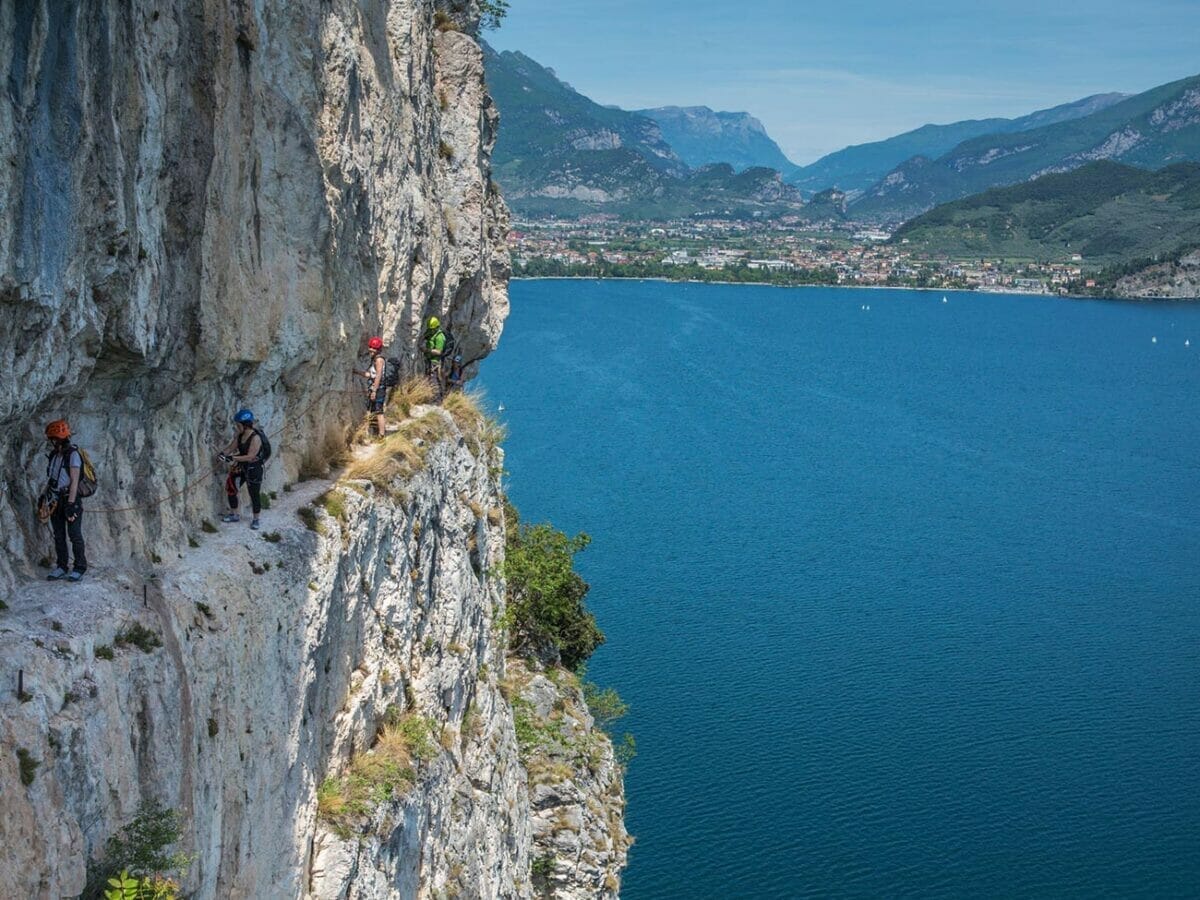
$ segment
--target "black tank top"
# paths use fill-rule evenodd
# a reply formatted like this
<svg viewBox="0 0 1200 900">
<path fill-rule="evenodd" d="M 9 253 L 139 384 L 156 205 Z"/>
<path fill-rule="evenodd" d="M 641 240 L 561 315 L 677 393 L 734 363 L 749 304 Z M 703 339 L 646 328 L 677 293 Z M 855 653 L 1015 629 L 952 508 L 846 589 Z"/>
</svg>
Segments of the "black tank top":
<svg viewBox="0 0 1200 900">
<path fill-rule="evenodd" d="M 237 445 L 238 449 L 238 456 L 246 456 L 254 438 L 257 434 L 257 430 L 253 430 L 246 436 L 244 441 L 239 440 Z M 262 450 L 260 441 L 260 450 L 254 459 L 246 465 L 253 465 L 261 463 L 262 459 Z"/>
</svg>

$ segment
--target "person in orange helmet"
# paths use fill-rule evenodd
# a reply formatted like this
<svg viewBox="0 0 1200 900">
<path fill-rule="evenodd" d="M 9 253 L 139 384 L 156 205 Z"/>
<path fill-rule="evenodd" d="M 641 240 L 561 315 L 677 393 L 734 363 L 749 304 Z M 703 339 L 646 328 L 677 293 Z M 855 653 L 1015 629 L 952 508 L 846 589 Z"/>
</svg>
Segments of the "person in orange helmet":
<svg viewBox="0 0 1200 900">
<path fill-rule="evenodd" d="M 83 462 L 81 451 L 71 443 L 71 430 L 66 420 L 59 419 L 48 424 L 44 432 L 50 444 L 47 466 L 47 491 L 55 502 L 50 521 L 54 537 L 56 566 L 47 576 L 48 580 L 56 581 L 65 579 L 71 582 L 80 582 L 88 567 L 82 530 L 82 507 L 80 499 L 80 481 Z M 68 537 L 74 564 L 73 569 L 68 554 Z"/>
</svg>

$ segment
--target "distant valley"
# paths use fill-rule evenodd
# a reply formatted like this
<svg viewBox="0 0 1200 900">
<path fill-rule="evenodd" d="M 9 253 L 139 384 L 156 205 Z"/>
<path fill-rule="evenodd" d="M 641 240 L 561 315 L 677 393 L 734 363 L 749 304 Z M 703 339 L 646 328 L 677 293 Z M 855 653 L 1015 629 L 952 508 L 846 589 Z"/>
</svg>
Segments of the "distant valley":
<svg viewBox="0 0 1200 900">
<path fill-rule="evenodd" d="M 989 257 L 1051 262 L 1080 261 L 1090 272 L 1190 256 L 1189 247 L 1200 244 L 1196 198 L 1200 155 L 1200 75 L 1135 94 L 1099 94 L 1011 119 L 993 118 L 925 126 L 885 140 L 845 148 L 803 167 L 792 162 L 757 118 L 747 113 L 674 106 L 628 111 L 594 102 L 525 54 L 485 47 L 485 67 L 502 122 L 494 154 L 494 174 L 518 218 L 579 220 L 597 214 L 629 222 L 688 220 L 758 220 L 847 230 L 883 228 L 915 252 L 948 258 Z"/>
</svg>

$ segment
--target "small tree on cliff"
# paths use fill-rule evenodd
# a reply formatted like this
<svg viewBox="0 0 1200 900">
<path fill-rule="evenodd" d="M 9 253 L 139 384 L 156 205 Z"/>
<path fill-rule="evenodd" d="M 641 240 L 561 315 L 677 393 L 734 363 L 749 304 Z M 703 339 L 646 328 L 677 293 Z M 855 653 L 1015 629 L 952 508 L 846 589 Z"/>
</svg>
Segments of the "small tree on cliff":
<svg viewBox="0 0 1200 900">
<path fill-rule="evenodd" d="M 605 639 L 593 616 L 586 608 L 583 601 L 590 587 L 574 569 L 574 555 L 587 547 L 591 540 L 585 533 L 571 537 L 547 524 L 520 525 L 513 506 L 506 504 L 508 530 L 504 573 L 507 584 L 508 615 L 514 650 L 544 655 L 556 653 L 564 666 L 574 669 L 583 663 Z"/>
<path fill-rule="evenodd" d="M 481 27 L 486 30 L 498 29 L 502 21 L 507 14 L 509 7 L 509 0 L 482 0 L 480 5 L 481 21 Z"/>
</svg>

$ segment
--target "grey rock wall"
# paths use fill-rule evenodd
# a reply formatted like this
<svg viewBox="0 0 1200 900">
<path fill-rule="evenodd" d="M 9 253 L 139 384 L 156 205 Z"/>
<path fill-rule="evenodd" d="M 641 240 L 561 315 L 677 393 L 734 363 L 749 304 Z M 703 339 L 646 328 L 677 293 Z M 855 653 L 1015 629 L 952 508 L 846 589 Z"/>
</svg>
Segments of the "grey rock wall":
<svg viewBox="0 0 1200 900">
<path fill-rule="evenodd" d="M 0 500 L 0 653 L 7 681 L 0 693 L 0 861 L 5 896 L 74 897 L 108 840 L 149 799 L 179 811 L 189 863 L 182 888 L 194 898 L 504 898 L 533 896 L 534 813 L 506 686 L 500 454 L 464 436 L 443 412 L 446 433 L 409 481 L 387 492 L 363 482 L 297 481 L 301 471 L 321 470 L 363 408 L 351 370 L 362 365 L 366 337 L 378 333 L 415 373 L 422 319 L 434 313 L 450 323 L 473 370 L 495 345 L 507 313 L 507 212 L 489 175 L 497 115 L 485 88 L 471 0 L 0 0 L 0 377 L 0 463 L 7 474 Z M 102 486 L 83 514 L 92 570 L 80 585 L 48 584 L 36 562 L 49 546 L 30 509 L 42 482 L 42 428 L 65 415 L 97 464 Z M 354 767 L 396 715 L 417 716 L 429 726 L 433 752 L 414 762 L 412 783 L 341 828 L 319 811 L 322 784 Z M 209 533 L 223 500 L 212 448 L 228 439 L 230 414 L 242 404 L 254 408 L 277 449 L 264 487 L 278 494 L 260 533 L 239 525 Z M 624 854 L 559 872 L 564 898 L 618 874 Z M 122 638 L 136 624 L 158 641 L 142 649 Z M 610 753 L 604 791 L 619 797 Z"/>
<path fill-rule="evenodd" d="M 9 895 L 27 897 L 73 897 L 83 886 L 88 859 L 101 856 L 105 839 L 151 798 L 183 813 L 183 850 L 195 858 L 184 886 L 197 897 L 427 897 L 453 883 L 461 896 L 512 897 L 528 895 L 530 822 L 525 773 L 518 760 L 511 711 L 497 687 L 506 665 L 496 625 L 503 608 L 503 583 L 495 577 L 503 552 L 503 529 L 475 511 L 496 509 L 500 501 L 489 461 L 474 458 L 463 442 L 453 437 L 430 452 L 429 466 L 404 487 L 408 498 L 392 499 L 363 482 L 301 484 L 267 513 L 269 540 L 242 525 L 230 526 L 150 570 L 67 589 L 39 582 L 19 590 L 0 619 L 0 656 L 25 673 L 26 702 L 6 691 L 0 702 L 0 772 L 6 814 L 0 818 L 0 861 Z M 389 708 L 430 722 L 436 755 L 417 764 L 415 785 L 402 799 L 381 806 L 349 840 L 341 841 L 317 818 L 317 786 L 371 746 Z M 163 646 L 147 651 L 119 643 L 118 634 L 136 622 L 156 632 Z M 19 783 L 16 749 L 21 747 L 41 764 L 28 788 Z M 341 521 L 311 502 L 329 489 L 341 500 Z M 304 505 L 313 510 L 318 531 L 309 530 L 295 512 Z M 112 648 L 112 660 L 96 657 L 96 647 Z"/>
<path fill-rule="evenodd" d="M 497 118 L 484 85 L 480 48 L 467 33 L 435 29 L 433 0 L 164 0 L 19 0 L 0 3 L 0 148 L 0 379 L 0 463 L 6 475 L 0 502 L 0 587 L 11 586 L 46 551 L 47 540 L 28 512 L 44 478 L 42 429 L 48 420 L 66 415 L 98 466 L 102 485 L 84 520 L 95 562 L 139 558 L 181 545 L 190 520 L 213 511 L 220 489 L 209 473 L 213 444 L 228 439 L 230 414 L 241 404 L 254 408 L 282 453 L 270 488 L 295 475 L 306 450 L 362 414 L 352 368 L 362 365 L 366 337 L 377 332 L 416 371 L 420 321 L 431 313 L 449 320 L 470 360 L 479 360 L 494 346 L 507 311 L 506 211 L 488 176 Z M 472 9 L 450 12 L 469 31 Z"/>
</svg>

